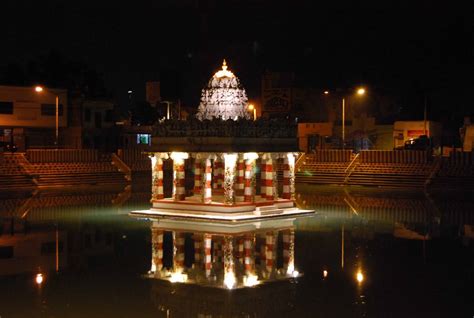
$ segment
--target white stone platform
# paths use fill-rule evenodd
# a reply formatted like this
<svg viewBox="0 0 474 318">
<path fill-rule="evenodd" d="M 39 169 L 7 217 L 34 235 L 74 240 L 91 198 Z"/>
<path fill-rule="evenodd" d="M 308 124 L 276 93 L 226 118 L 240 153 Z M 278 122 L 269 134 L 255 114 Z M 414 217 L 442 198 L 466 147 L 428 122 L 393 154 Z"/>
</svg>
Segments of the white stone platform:
<svg viewBox="0 0 474 318">
<path fill-rule="evenodd" d="M 175 218 L 191 220 L 226 222 L 245 222 L 275 218 L 315 214 L 315 210 L 303 210 L 296 207 L 293 201 L 289 200 L 281 199 L 271 201 L 267 200 L 259 199 L 252 203 L 242 202 L 238 202 L 232 205 L 227 205 L 223 203 L 223 198 L 213 196 L 214 201 L 208 204 L 201 203 L 200 196 L 187 197 L 185 201 L 174 201 L 172 198 L 152 201 L 153 205 L 152 209 L 146 210 L 132 211 L 130 214 L 134 216 L 151 217 L 155 218 L 160 217 Z"/>
</svg>

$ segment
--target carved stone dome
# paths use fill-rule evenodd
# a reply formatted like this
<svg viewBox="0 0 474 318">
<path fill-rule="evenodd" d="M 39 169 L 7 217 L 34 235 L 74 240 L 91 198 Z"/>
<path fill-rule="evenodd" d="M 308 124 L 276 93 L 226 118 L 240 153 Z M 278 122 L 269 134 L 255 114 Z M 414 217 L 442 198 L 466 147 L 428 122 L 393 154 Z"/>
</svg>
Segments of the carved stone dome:
<svg viewBox="0 0 474 318">
<path fill-rule="evenodd" d="M 227 68 L 225 59 L 223 62 L 222 69 L 215 73 L 208 83 L 206 87 L 202 90 L 200 103 L 196 117 L 201 120 L 205 119 L 220 118 L 224 120 L 232 119 L 236 121 L 239 117 L 249 119 L 250 115 L 247 109 L 248 103 L 248 99 L 245 90 L 240 83 L 239 79 Z"/>
</svg>

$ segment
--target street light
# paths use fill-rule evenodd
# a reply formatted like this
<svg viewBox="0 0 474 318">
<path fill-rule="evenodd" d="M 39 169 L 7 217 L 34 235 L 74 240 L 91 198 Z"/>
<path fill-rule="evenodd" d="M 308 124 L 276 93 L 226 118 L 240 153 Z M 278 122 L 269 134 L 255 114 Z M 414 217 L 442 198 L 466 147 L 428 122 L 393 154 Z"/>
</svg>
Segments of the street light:
<svg viewBox="0 0 474 318">
<path fill-rule="evenodd" d="M 37 93 L 41 93 L 44 91 L 50 92 L 52 94 L 56 96 L 55 99 L 55 141 L 56 149 L 58 146 L 59 126 L 59 96 L 56 94 L 52 93 L 52 92 L 45 89 L 41 86 L 37 86 L 36 85 L 35 90 Z"/>
<path fill-rule="evenodd" d="M 347 97 L 345 95 L 342 99 L 342 148 L 345 149 L 345 101 Z M 361 87 L 356 90 L 356 94 L 357 96 L 361 96 L 365 95 L 366 91 L 365 88 Z M 329 95 L 329 91 L 325 90 L 327 91 L 324 91 L 324 95 Z"/>
<path fill-rule="evenodd" d="M 253 113 L 253 119 L 255 122 L 256 118 L 256 109 L 254 105 L 253 104 L 249 104 L 248 107 L 249 111 L 252 111 Z"/>
</svg>

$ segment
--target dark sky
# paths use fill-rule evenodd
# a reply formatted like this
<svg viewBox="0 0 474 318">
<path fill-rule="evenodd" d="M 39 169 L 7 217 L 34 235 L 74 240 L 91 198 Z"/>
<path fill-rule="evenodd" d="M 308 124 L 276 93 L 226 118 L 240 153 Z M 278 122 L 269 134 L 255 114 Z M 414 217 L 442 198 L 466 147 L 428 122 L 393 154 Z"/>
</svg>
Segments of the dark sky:
<svg viewBox="0 0 474 318">
<path fill-rule="evenodd" d="M 138 99 L 143 98 L 145 80 L 161 79 L 163 87 L 169 94 L 180 95 L 186 104 L 197 104 L 200 89 L 225 58 L 233 71 L 237 73 L 252 98 L 259 94 L 261 73 L 266 69 L 295 71 L 304 84 L 317 87 L 346 87 L 361 84 L 367 85 L 373 90 L 402 97 L 408 107 L 419 107 L 425 92 L 440 116 L 449 116 L 453 112 L 468 112 L 474 108 L 472 100 L 474 61 L 474 20 L 473 7 L 463 6 L 452 1 L 436 7 L 431 1 L 331 1 L 327 3 L 319 1 L 198 1 L 125 1 L 121 2 L 85 1 L 12 1 L 4 5 L 0 21 L 1 33 L 0 67 L 12 62 L 23 63 L 55 49 L 67 58 L 82 60 L 103 73 L 107 87 L 122 101 L 128 89 L 136 90 Z"/>
</svg>

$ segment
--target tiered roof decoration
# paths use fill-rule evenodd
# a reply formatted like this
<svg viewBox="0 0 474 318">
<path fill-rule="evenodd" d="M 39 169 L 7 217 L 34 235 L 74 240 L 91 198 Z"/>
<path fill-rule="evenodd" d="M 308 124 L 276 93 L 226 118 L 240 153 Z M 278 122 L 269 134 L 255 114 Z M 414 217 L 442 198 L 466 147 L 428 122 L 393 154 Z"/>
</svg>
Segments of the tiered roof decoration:
<svg viewBox="0 0 474 318">
<path fill-rule="evenodd" d="M 246 93 L 239 80 L 228 68 L 225 59 L 223 62 L 222 69 L 215 73 L 201 93 L 201 100 L 196 117 L 201 120 L 207 119 L 220 118 L 224 120 L 230 119 L 235 120 L 242 118 L 249 119 L 250 115 L 247 108 L 248 104 L 248 99 Z"/>
</svg>

